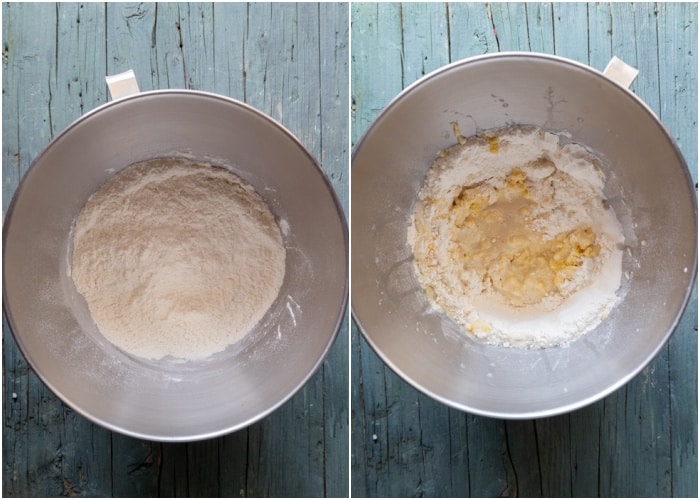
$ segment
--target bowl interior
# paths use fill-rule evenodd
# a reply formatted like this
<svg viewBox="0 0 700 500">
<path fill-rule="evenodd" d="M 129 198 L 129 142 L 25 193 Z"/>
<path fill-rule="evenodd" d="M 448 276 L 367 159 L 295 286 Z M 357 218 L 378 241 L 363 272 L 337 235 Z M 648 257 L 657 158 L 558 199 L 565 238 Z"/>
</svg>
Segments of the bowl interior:
<svg viewBox="0 0 700 500">
<path fill-rule="evenodd" d="M 594 70 L 563 59 L 535 54 L 500 54 L 468 60 L 445 67 L 408 88 L 383 111 L 356 146 L 352 164 L 352 311 L 367 341 L 393 370 L 414 386 L 446 404 L 478 414 L 506 418 L 530 418 L 570 411 L 603 397 L 633 377 L 653 358 L 672 332 L 686 304 L 696 272 L 697 209 L 692 184 L 684 160 L 669 135 L 647 107 L 633 95 Z M 582 143 L 602 155 L 607 165 L 606 196 L 621 222 L 626 240 L 620 302 L 601 326 L 567 346 L 542 350 L 520 350 L 485 345 L 463 334 L 455 324 L 431 307 L 413 271 L 412 251 L 406 243 L 406 231 L 418 191 L 431 164 L 440 151 L 456 142 L 452 123 L 457 122 L 464 137 L 482 130 L 514 124 L 535 125 L 565 134 L 564 139 Z"/>
<path fill-rule="evenodd" d="M 156 91 L 112 102 L 82 117 L 53 141 L 34 163 L 19 186 L 4 226 L 4 297 L 6 312 L 20 349 L 43 381 L 63 400 L 85 416 L 113 430 L 150 439 L 180 441 L 210 437 L 239 429 L 265 416 L 291 397 L 317 370 L 335 339 L 347 300 L 347 229 L 342 211 L 330 184 L 311 156 L 291 134 L 274 121 L 244 104 L 217 95 L 184 91 Z M 147 361 L 125 354 L 103 338 L 91 320 L 85 304 L 68 275 L 71 224 L 90 195 L 112 175 L 132 163 L 153 157 L 178 155 L 226 166 L 252 184 L 265 199 L 280 223 L 287 252 L 286 273 L 278 298 L 256 328 L 242 341 L 205 360 L 184 362 L 175 360 Z"/>
</svg>

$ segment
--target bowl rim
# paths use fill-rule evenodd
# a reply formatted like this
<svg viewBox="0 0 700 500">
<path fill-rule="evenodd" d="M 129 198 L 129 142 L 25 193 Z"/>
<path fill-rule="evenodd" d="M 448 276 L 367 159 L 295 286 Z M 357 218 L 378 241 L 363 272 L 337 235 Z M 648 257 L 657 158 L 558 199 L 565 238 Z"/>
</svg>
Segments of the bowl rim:
<svg viewBox="0 0 700 500">
<path fill-rule="evenodd" d="M 515 412 L 486 410 L 442 396 L 429 389 L 411 377 L 388 357 L 372 339 L 356 308 L 352 303 L 352 287 L 351 291 L 351 315 L 364 339 L 374 352 L 395 374 L 415 389 L 445 405 L 459 410 L 486 417 L 517 420 L 549 417 L 571 412 L 601 400 L 625 385 L 635 377 L 653 361 L 668 342 L 677 327 L 691 300 L 697 279 L 698 263 L 698 246 L 696 243 L 692 260 L 692 269 L 688 270 L 689 280 L 684 296 L 670 326 L 658 344 L 643 360 L 636 368 L 613 382 L 576 402 L 562 405 L 556 405 L 549 409 Z M 654 112 L 644 101 L 628 88 L 613 80 L 597 69 L 577 61 L 560 56 L 545 53 L 522 51 L 506 51 L 473 56 L 454 61 L 432 71 L 407 86 L 388 103 L 377 115 L 363 133 L 353 149 L 351 167 L 362 152 L 364 145 L 390 112 L 396 107 L 410 94 L 444 74 L 453 70 L 476 63 L 492 61 L 533 59 L 558 64 L 589 73 L 607 84 L 611 84 L 621 90 L 648 115 L 671 146 L 680 163 L 693 206 L 695 235 L 697 241 L 698 209 L 697 197 L 693 189 L 693 181 L 686 161 L 676 142 L 665 126 Z"/>
<path fill-rule="evenodd" d="M 326 173 L 305 145 L 288 129 L 278 121 L 249 104 L 227 96 L 207 91 L 184 89 L 157 89 L 137 93 L 106 102 L 88 111 L 76 119 L 53 138 L 49 142 L 33 160 L 20 179 L 5 214 L 2 231 L 2 263 L 5 264 L 7 234 L 12 224 L 14 209 L 31 176 L 43 158 L 54 145 L 72 130 L 91 118 L 110 109 L 135 100 L 164 96 L 175 97 L 180 96 L 213 99 L 227 105 L 236 106 L 256 116 L 276 128 L 303 153 L 316 173 L 322 180 L 335 207 L 343 238 L 345 275 L 343 282 L 340 307 L 336 316 L 331 333 L 320 355 L 306 375 L 281 399 L 256 415 L 242 422 L 237 422 L 219 429 L 201 433 L 177 435 L 163 435 L 140 432 L 117 425 L 91 414 L 67 398 L 63 393 L 43 372 L 32 357 L 17 326 L 8 302 L 5 272 L 2 278 L 2 308 L 10 331 L 17 347 L 25 361 L 43 384 L 66 405 L 86 419 L 107 429 L 131 437 L 162 442 L 190 442 L 219 437 L 245 428 L 270 415 L 297 394 L 319 370 L 336 341 L 348 309 L 349 297 L 349 236 L 348 221 L 338 195 Z"/>
</svg>

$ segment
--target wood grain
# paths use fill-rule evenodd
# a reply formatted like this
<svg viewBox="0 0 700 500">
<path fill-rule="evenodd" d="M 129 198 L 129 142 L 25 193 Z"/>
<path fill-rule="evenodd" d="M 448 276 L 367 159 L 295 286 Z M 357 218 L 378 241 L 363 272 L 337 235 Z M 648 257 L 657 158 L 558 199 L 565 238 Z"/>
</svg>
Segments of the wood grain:
<svg viewBox="0 0 700 500">
<path fill-rule="evenodd" d="M 697 288 L 669 344 L 639 376 L 604 400 L 569 414 L 537 420 L 507 421 L 479 417 L 448 408 L 413 390 L 380 361 L 353 324 L 352 335 L 351 491 L 354 496 L 566 496 L 697 496 Z M 697 183 L 697 3 L 464 3 L 352 3 L 351 139 L 356 144 L 373 119 L 404 87 L 448 62 L 489 52 L 522 50 L 558 54 L 602 70 L 614 54 L 641 70 L 631 89 L 658 114 L 677 142 Z"/>
<path fill-rule="evenodd" d="M 51 139 L 78 117 L 108 100 L 104 77 L 133 67 L 141 89 L 186 88 L 215 92 L 242 100 L 275 118 L 297 136 L 322 166 L 348 213 L 348 87 L 349 13 L 347 3 L 268 4 L 262 3 L 117 3 L 3 4 L 3 213 L 7 212 L 13 193 L 30 164 Z M 16 347 L 7 323 L 3 320 L 3 495 L 8 496 L 347 496 L 349 487 L 348 322 L 344 321 L 336 343 L 319 372 L 294 398 L 268 417 L 247 429 L 217 439 L 181 444 L 150 442 L 112 433 L 82 418 L 56 398 L 36 377 Z"/>
</svg>

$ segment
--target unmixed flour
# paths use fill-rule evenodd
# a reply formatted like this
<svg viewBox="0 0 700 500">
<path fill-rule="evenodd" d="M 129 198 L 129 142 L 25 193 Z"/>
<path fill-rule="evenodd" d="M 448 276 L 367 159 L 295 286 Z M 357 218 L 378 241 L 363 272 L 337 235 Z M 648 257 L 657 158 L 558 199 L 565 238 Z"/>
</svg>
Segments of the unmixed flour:
<svg viewBox="0 0 700 500">
<path fill-rule="evenodd" d="M 621 277 L 622 231 L 613 211 L 606 205 L 603 194 L 605 176 L 596 157 L 583 147 L 572 143 L 561 146 L 557 135 L 531 127 L 508 127 L 467 139 L 459 136 L 460 143 L 442 152 L 427 174 L 408 231 L 408 239 L 414 253 L 417 275 L 431 300 L 467 331 L 489 343 L 506 346 L 540 348 L 560 345 L 576 338 L 597 326 L 614 306 Z"/>
<path fill-rule="evenodd" d="M 92 195 L 76 220 L 73 232 L 73 253 L 70 273 L 77 289 L 85 298 L 91 315 L 100 332 L 110 341 L 128 353 L 150 359 L 158 359 L 168 356 L 185 359 L 203 358 L 220 351 L 245 336 L 263 316 L 277 296 L 285 273 L 285 249 L 280 231 L 269 208 L 253 187 L 228 170 L 177 158 L 161 158 L 138 163 L 124 169 Z"/>
</svg>

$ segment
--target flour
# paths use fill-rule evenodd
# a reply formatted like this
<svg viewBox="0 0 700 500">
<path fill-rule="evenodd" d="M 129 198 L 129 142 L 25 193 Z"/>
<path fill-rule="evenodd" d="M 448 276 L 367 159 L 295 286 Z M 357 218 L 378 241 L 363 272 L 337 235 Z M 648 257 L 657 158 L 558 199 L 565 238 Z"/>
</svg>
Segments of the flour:
<svg viewBox="0 0 700 500">
<path fill-rule="evenodd" d="M 489 343 L 506 346 L 544 348 L 568 342 L 591 330 L 605 318 L 616 302 L 621 279 L 622 231 L 614 213 L 606 206 L 603 195 L 605 177 L 598 160 L 582 146 L 574 144 L 559 145 L 559 136 L 530 127 L 514 127 L 494 131 L 469 139 L 459 137 L 460 143 L 441 153 L 429 171 L 420 193 L 408 232 L 408 241 L 414 251 L 416 272 L 430 299 L 466 331 Z"/>
<path fill-rule="evenodd" d="M 245 336 L 263 316 L 277 296 L 285 274 L 285 250 L 279 228 L 267 205 L 248 183 L 227 170 L 176 158 L 162 158 L 135 164 L 123 170 L 92 195 L 76 220 L 73 233 L 73 255 L 70 273 L 78 292 L 84 296 L 91 315 L 100 332 L 111 342 L 128 353 L 148 359 L 158 359 L 168 356 L 187 359 L 200 359 L 220 351 Z"/>
</svg>

